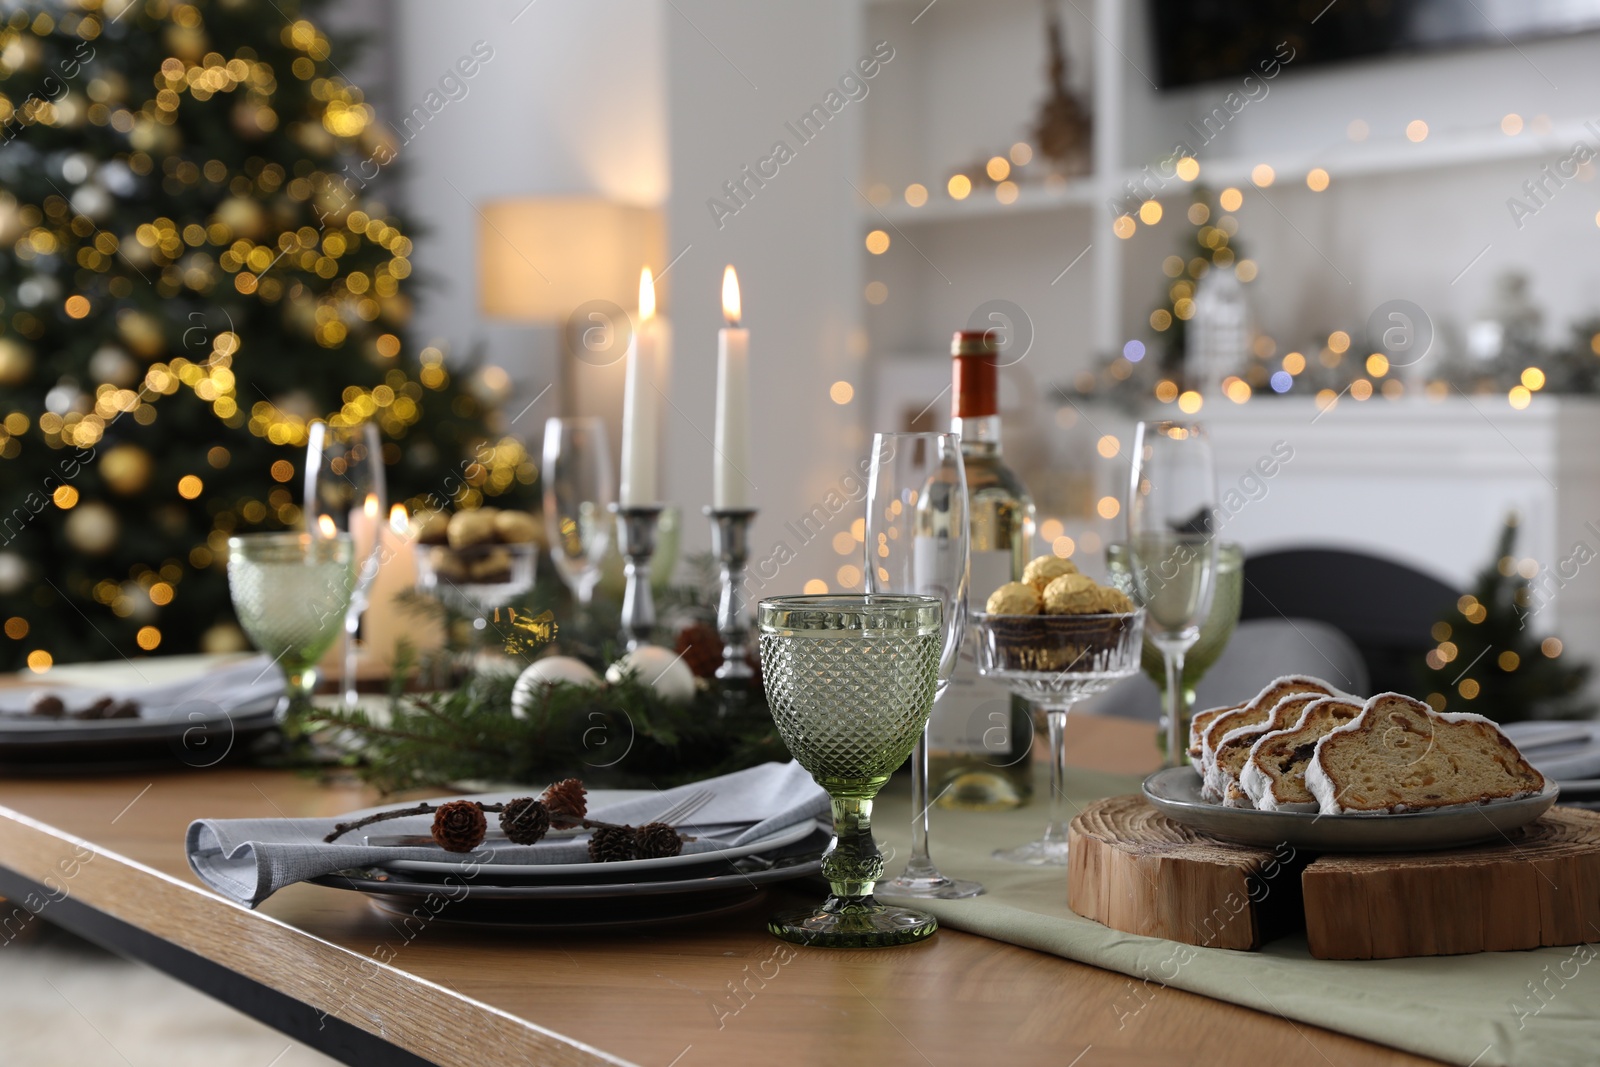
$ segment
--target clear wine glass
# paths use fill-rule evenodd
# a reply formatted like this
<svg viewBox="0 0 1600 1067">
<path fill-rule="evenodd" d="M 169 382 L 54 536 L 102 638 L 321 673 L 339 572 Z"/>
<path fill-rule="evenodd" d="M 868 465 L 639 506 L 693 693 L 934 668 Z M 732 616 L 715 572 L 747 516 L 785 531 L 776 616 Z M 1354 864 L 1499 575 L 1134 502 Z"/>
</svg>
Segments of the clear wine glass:
<svg viewBox="0 0 1600 1067">
<path fill-rule="evenodd" d="M 312 538 L 327 538 L 339 533 L 350 534 L 356 563 L 355 580 L 344 619 L 345 638 L 341 682 L 345 704 L 353 708 L 357 701 L 357 639 L 361 619 L 369 604 L 369 591 L 380 567 L 381 539 L 378 526 L 387 516 L 385 473 L 378 428 L 371 422 L 336 427 L 319 420 L 309 426 L 303 513 Z"/>
<path fill-rule="evenodd" d="M 1182 736 L 1184 657 L 1200 636 L 1200 626 L 1209 614 L 1215 590 L 1217 544 L 1213 522 L 1216 506 L 1214 465 L 1209 437 L 1202 424 L 1159 420 L 1139 423 L 1135 433 L 1127 511 L 1129 565 L 1135 597 L 1146 609 L 1146 632 L 1164 657 L 1167 677 L 1165 726 L 1167 766 L 1181 765 L 1188 738 Z"/>
<path fill-rule="evenodd" d="M 596 417 L 554 417 L 547 419 L 543 447 L 543 504 L 554 566 L 578 602 L 580 612 L 587 613 L 610 540 L 614 520 L 609 511 L 615 491 L 605 423 Z"/>
<path fill-rule="evenodd" d="M 1218 541 L 1212 605 L 1200 628 L 1196 643 L 1184 654 L 1179 724 L 1179 739 L 1187 738 L 1198 684 L 1227 648 L 1239 621 L 1242 599 L 1244 550 L 1237 542 Z M 1135 596 L 1128 546 L 1119 540 L 1106 545 L 1106 563 L 1114 585 L 1131 598 Z M 1167 681 L 1164 655 L 1147 635 L 1141 658 L 1143 671 L 1159 688 L 1165 702 Z M 1162 732 L 1157 740 L 1165 759 L 1167 738 Z M 1180 751 L 1179 758 L 1186 760 L 1187 751 Z"/>
<path fill-rule="evenodd" d="M 863 948 L 907 944 L 929 937 L 938 927 L 933 917 L 912 908 L 881 904 L 872 895 L 885 865 L 871 833 L 873 798 L 910 753 L 931 712 L 945 643 L 940 600 L 929 596 L 871 594 L 787 596 L 760 601 L 757 614 L 764 683 L 770 711 L 789 752 L 830 794 L 835 837 L 822 859 L 822 873 L 832 892 L 821 906 L 780 912 L 768 921 L 768 931 L 785 940 L 824 947 Z"/>
<path fill-rule="evenodd" d="M 917 594 L 938 598 L 943 606 L 942 643 L 935 701 L 945 693 L 965 635 L 969 571 L 969 522 L 967 488 L 959 437 L 951 433 L 878 433 L 874 439 L 865 518 L 866 588 L 869 593 Z M 924 728 L 912 754 L 912 851 L 904 872 L 883 884 L 895 893 L 920 897 L 957 898 L 979 895 L 984 890 L 979 882 L 953 880 L 940 872 L 931 859 L 929 847 L 929 737 Z"/>
<path fill-rule="evenodd" d="M 279 709 L 281 715 L 308 708 L 317 680 L 317 664 L 338 635 L 355 585 L 353 541 L 347 532 L 325 537 L 296 532 L 241 535 L 229 538 L 228 572 L 230 595 L 241 626 L 260 650 L 267 653 L 286 675 L 286 696 Z"/>
</svg>

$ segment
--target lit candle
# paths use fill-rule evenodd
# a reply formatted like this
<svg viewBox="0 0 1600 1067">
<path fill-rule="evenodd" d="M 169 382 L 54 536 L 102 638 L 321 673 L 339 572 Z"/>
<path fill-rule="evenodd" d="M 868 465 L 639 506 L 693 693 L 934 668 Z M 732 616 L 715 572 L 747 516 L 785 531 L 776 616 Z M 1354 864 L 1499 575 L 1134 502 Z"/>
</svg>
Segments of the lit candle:
<svg viewBox="0 0 1600 1067">
<path fill-rule="evenodd" d="M 390 511 L 388 523 L 377 528 L 379 540 L 378 569 L 370 594 L 370 607 L 363 621 L 363 643 L 367 654 L 381 664 L 392 665 L 396 648 L 402 638 L 407 640 L 416 652 L 428 652 L 442 646 L 442 628 L 431 619 L 424 620 L 405 610 L 397 602 L 397 598 L 413 589 L 416 583 L 416 571 L 413 547 L 415 534 L 404 504 L 395 504 Z"/>
<path fill-rule="evenodd" d="M 749 331 L 741 326 L 741 298 L 736 274 L 731 264 L 725 271 L 722 293 L 723 310 L 727 326 L 719 331 L 718 374 L 715 425 L 715 453 L 713 505 L 718 510 L 744 509 L 750 506 L 748 481 L 744 472 L 748 466 L 749 427 L 748 366 Z"/>
<path fill-rule="evenodd" d="M 646 506 L 657 502 L 658 403 L 655 376 L 657 356 L 654 285 L 649 268 L 641 272 L 639 295 L 639 323 L 627 352 L 623 418 L 620 504 L 625 507 Z"/>
</svg>

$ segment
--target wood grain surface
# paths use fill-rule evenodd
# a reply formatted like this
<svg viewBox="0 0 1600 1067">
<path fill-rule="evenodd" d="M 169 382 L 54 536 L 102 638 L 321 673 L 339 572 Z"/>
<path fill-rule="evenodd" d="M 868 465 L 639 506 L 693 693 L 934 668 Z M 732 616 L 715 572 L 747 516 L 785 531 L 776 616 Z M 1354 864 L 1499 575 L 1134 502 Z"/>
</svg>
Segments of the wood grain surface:
<svg viewBox="0 0 1600 1067">
<path fill-rule="evenodd" d="M 326 1012 L 446 1067 L 513 1067 L 624 1062 L 654 1067 L 755 1063 L 832 1063 L 846 1056 L 870 1064 L 1036 1063 L 1085 1067 L 1225 1062 L 1246 1046 L 1254 1058 L 1336 1065 L 1415 1065 L 1432 1061 L 1169 988 L 1126 1025 L 1114 1008 L 1132 980 L 1060 958 L 946 929 L 922 945 L 875 951 L 801 950 L 775 941 L 762 928 L 770 909 L 817 895 L 815 887 L 773 895 L 760 907 L 701 923 L 606 936 L 472 930 L 440 921 L 402 926 L 354 893 L 306 885 L 289 887 L 252 912 L 221 899 L 194 880 L 182 855 L 184 829 L 192 818 L 334 815 L 375 801 L 369 792 L 351 785 L 326 785 L 292 773 L 236 769 L 162 776 L 0 782 L 0 865 L 286 994 L 315 1012 Z M 1077 715 L 1067 729 L 1072 760 L 1110 770 L 1148 767 L 1154 748 L 1150 726 Z"/>
<path fill-rule="evenodd" d="M 1138 795 L 1105 798 L 1086 807 L 1070 824 L 1069 906 L 1077 913 L 1117 930 L 1211 947 L 1251 950 L 1292 930 L 1305 929 L 1311 956 L 1323 959 L 1379 959 L 1527 949 L 1587 942 L 1600 927 L 1600 813 L 1558 807 L 1503 842 L 1430 853 L 1307 856 L 1215 841 L 1164 816 Z"/>
<path fill-rule="evenodd" d="M 1372 959 L 1524 949 L 1589 942 L 1600 927 L 1600 813 L 1557 806 L 1529 827 L 1511 833 L 1504 842 L 1434 853 L 1353 856 L 1325 854 L 1309 865 L 1302 876 L 1308 941 L 1312 955 L 1326 959 Z"/>
<path fill-rule="evenodd" d="M 1162 815 L 1139 795 L 1123 795 L 1090 803 L 1069 825 L 1068 901 L 1072 911 L 1117 930 L 1215 948 L 1254 950 L 1264 942 L 1302 924 L 1297 894 L 1281 891 L 1295 884 L 1294 854 L 1216 841 Z M 1279 892 L 1262 892 L 1269 885 Z"/>
</svg>

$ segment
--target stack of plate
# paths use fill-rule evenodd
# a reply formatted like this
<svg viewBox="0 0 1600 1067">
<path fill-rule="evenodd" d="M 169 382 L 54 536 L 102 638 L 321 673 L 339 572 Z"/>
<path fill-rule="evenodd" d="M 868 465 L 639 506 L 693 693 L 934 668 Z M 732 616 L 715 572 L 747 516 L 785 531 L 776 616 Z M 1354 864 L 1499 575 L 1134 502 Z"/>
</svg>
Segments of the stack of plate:
<svg viewBox="0 0 1600 1067">
<path fill-rule="evenodd" d="M 495 851 L 510 844 L 493 834 L 477 852 L 462 856 L 439 850 L 439 860 L 395 860 L 378 867 L 344 871 L 314 879 L 313 884 L 367 893 L 379 909 L 424 920 L 570 932 L 670 923 L 718 915 L 752 905 L 771 885 L 820 874 L 822 853 L 832 839 L 831 825 L 809 820 L 741 845 L 671 857 L 599 863 L 588 862 L 531 864 L 495 861 Z M 376 826 L 365 841 L 372 846 L 416 846 L 420 839 L 384 833 Z M 682 832 L 702 836 L 735 835 L 737 827 L 679 826 Z M 598 810 L 627 794 L 590 790 L 591 810 Z"/>
<path fill-rule="evenodd" d="M 253 738 L 273 727 L 283 691 L 283 673 L 264 655 L 245 658 L 183 657 L 126 664 L 56 668 L 49 673 L 50 682 L 0 689 L 0 773 L 82 773 L 91 771 L 174 766 L 207 767 L 244 752 Z M 35 701 L 46 694 L 60 698 L 69 710 L 82 709 L 102 697 L 133 701 L 139 707 L 136 718 L 100 719 L 52 718 L 28 714 Z"/>
<path fill-rule="evenodd" d="M 1561 804 L 1600 810 L 1600 721 L 1531 721 L 1507 724 L 1503 729 L 1536 768 L 1560 787 Z"/>
</svg>

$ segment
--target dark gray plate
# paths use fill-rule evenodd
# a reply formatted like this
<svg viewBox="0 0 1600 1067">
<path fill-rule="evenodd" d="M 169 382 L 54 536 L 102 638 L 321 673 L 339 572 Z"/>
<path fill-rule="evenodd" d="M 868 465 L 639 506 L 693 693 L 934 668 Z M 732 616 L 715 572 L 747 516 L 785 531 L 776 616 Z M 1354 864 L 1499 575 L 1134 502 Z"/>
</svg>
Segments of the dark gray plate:
<svg viewBox="0 0 1600 1067">
<path fill-rule="evenodd" d="M 1386 815 L 1330 815 L 1231 808 L 1200 798 L 1201 779 L 1194 768 L 1186 766 L 1160 770 L 1145 779 L 1141 790 L 1150 803 L 1173 820 L 1214 837 L 1268 848 L 1282 844 L 1312 852 L 1388 852 L 1441 850 L 1486 842 L 1514 840 L 1514 831 L 1534 821 L 1556 803 L 1559 789 L 1550 781 L 1543 792 L 1533 797 L 1462 808 Z"/>
</svg>

